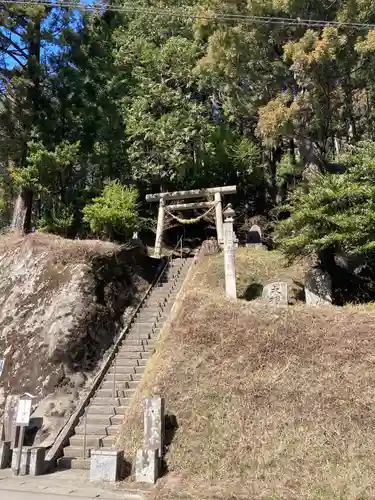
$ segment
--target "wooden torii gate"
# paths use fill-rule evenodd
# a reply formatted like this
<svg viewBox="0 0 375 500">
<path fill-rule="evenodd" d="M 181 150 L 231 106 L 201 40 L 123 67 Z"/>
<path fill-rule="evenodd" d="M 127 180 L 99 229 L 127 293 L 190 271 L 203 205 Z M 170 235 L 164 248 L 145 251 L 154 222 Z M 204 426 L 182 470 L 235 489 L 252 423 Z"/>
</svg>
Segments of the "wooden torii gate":
<svg viewBox="0 0 375 500">
<path fill-rule="evenodd" d="M 161 255 L 163 230 L 164 226 L 165 213 L 166 207 L 169 212 L 197 209 L 202 208 L 209 209 L 215 206 L 215 216 L 217 236 L 219 245 L 223 245 L 223 222 L 222 195 L 232 194 L 236 193 L 236 186 L 225 186 L 194 190 L 170 192 L 163 192 L 155 194 L 150 194 L 146 195 L 146 201 L 151 202 L 159 201 L 158 217 L 155 244 L 155 249 L 154 253 L 155 257 L 160 257 Z M 192 199 L 195 198 L 205 198 L 213 196 L 215 201 L 202 201 L 190 203 L 186 203 L 166 204 L 167 201 Z"/>
</svg>

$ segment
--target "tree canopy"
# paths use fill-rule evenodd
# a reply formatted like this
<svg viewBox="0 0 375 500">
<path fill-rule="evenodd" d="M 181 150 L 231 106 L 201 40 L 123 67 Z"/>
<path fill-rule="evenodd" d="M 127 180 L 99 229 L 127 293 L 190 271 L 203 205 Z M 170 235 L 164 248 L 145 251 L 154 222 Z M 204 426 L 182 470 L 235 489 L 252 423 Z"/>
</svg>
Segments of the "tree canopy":
<svg viewBox="0 0 375 500">
<path fill-rule="evenodd" d="M 72 237 L 92 232 L 104 234 L 110 226 L 128 235 L 117 219 L 122 208 L 130 229 L 134 227 L 145 191 L 198 188 L 224 184 L 238 184 L 239 194 L 234 202 L 245 217 L 264 215 L 273 218 L 277 206 L 281 225 L 276 226 L 275 238 L 288 254 L 338 243 L 347 249 L 363 248 L 372 241 L 371 216 L 372 192 L 365 180 L 371 173 L 370 151 L 374 151 L 375 85 L 374 67 L 375 31 L 370 25 L 375 22 L 375 1 L 301 2 L 297 0 L 281 0 L 239 2 L 210 0 L 167 0 L 159 5 L 139 0 L 130 3 L 125 0 L 119 10 L 104 2 L 94 10 L 14 3 L 1 6 L 0 111 L 0 205 L 2 226 L 13 224 L 27 231 L 33 226 Z M 335 226 L 334 210 L 349 193 L 355 199 L 367 196 L 362 206 L 345 209 L 345 227 Z M 309 180 L 307 175 L 313 164 L 319 173 Z M 126 216 L 134 203 L 135 219 Z M 361 155 L 354 168 L 351 162 L 355 155 Z M 140 205 L 131 198 L 138 191 Z M 321 220 L 323 200 L 327 211 Z"/>
</svg>

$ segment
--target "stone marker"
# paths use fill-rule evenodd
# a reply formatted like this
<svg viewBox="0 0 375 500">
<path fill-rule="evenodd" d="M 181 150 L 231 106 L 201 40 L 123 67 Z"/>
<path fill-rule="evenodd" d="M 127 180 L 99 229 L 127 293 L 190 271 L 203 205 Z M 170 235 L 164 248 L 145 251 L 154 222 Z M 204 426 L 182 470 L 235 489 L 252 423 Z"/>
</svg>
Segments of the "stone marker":
<svg viewBox="0 0 375 500">
<path fill-rule="evenodd" d="M 12 456 L 11 443 L 8 441 L 0 441 L 0 469 L 5 469 L 9 467 L 11 463 Z"/>
<path fill-rule="evenodd" d="M 234 240 L 235 236 L 233 228 L 234 217 L 235 213 L 230 204 L 229 204 L 223 214 L 225 219 L 224 220 L 224 260 L 225 282 L 226 296 L 235 299 L 237 298 L 236 281 L 235 248 L 235 242 Z"/>
<path fill-rule="evenodd" d="M 135 469 L 136 475 L 136 482 L 154 484 L 159 476 L 161 465 L 161 460 L 163 455 L 165 416 L 165 409 L 164 398 L 158 395 L 151 397 L 145 398 L 144 405 L 144 443 L 142 448 L 138 450 L 136 457 L 136 465 Z"/>
<path fill-rule="evenodd" d="M 159 476 L 160 470 L 160 459 L 158 449 L 154 448 L 143 447 L 137 451 L 136 460 L 136 482 L 143 483 L 154 484 Z"/>
<path fill-rule="evenodd" d="M 247 239 L 246 244 L 247 247 L 262 247 L 262 232 L 261 228 L 257 225 L 253 225 L 250 229 L 247 235 Z"/>
<path fill-rule="evenodd" d="M 164 430 L 165 416 L 165 406 L 164 399 L 159 395 L 145 398 L 144 405 L 144 448 L 156 448 L 159 452 L 159 457 L 161 457 L 163 453 Z"/>
<path fill-rule="evenodd" d="M 273 306 L 281 306 L 288 305 L 288 287 L 287 283 L 283 282 L 275 282 L 269 284 L 265 286 L 263 290 L 262 297 L 264 302 Z"/>
<path fill-rule="evenodd" d="M 124 452 L 119 450 L 107 449 L 100 448 L 102 449 L 91 450 L 90 468 L 90 481 L 100 481 L 115 482 L 120 480 L 121 478 L 124 466 Z"/>
<path fill-rule="evenodd" d="M 329 273 L 318 267 L 314 267 L 308 271 L 305 277 L 305 292 L 306 304 L 314 306 L 319 305 L 332 305 L 332 281 Z"/>
</svg>

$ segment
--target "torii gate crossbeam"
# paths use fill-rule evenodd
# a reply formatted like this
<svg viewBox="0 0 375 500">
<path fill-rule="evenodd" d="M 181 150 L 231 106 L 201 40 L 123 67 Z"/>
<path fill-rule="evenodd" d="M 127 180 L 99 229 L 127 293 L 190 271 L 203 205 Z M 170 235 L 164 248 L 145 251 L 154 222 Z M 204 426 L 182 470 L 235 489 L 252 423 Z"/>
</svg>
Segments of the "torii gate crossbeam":
<svg viewBox="0 0 375 500">
<path fill-rule="evenodd" d="M 161 257 L 162 238 L 165 214 L 166 200 L 183 200 L 187 199 L 207 197 L 210 195 L 214 195 L 216 225 L 218 244 L 223 245 L 223 225 L 222 202 L 222 195 L 230 194 L 234 194 L 238 191 L 236 186 L 224 186 L 220 187 L 182 191 L 156 193 L 146 195 L 146 201 L 151 202 L 159 201 L 159 205 L 157 226 L 154 257 Z M 190 204 L 174 204 L 170 207 L 174 210 L 184 210 L 188 209 L 188 205 L 192 207 L 201 208 L 208 205 L 210 202 L 201 202 L 203 203 Z"/>
</svg>

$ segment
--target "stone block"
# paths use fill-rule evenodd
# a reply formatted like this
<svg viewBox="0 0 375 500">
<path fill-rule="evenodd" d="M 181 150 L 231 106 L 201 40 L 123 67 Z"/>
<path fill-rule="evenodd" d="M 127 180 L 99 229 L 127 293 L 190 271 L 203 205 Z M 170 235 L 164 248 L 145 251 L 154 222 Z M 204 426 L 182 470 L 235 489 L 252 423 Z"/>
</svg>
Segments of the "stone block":
<svg viewBox="0 0 375 500">
<path fill-rule="evenodd" d="M 155 484 L 155 483 L 159 476 L 160 470 L 160 460 L 159 456 L 158 449 L 149 447 L 145 447 L 138 450 L 136 457 L 135 474 L 137 483 Z"/>
<path fill-rule="evenodd" d="M 91 450 L 90 471 L 90 481 L 98 481 L 115 482 L 121 479 L 122 474 L 124 467 L 124 451 L 102 448 L 97 450 Z"/>
<path fill-rule="evenodd" d="M 283 306 L 288 305 L 288 287 L 287 283 L 283 282 L 274 282 L 276 283 L 271 283 L 265 286 L 263 290 L 262 297 L 264 302 L 270 305 L 275 306 Z"/>
<path fill-rule="evenodd" d="M 29 470 L 29 476 L 38 476 L 43 474 L 44 470 L 46 449 L 43 447 L 35 447 L 30 449 Z"/>
<path fill-rule="evenodd" d="M 22 452 L 20 464 L 20 468 L 19 475 L 28 475 L 29 473 L 30 463 L 31 447 L 24 447 L 26 446 L 22 447 Z M 18 448 L 13 448 L 12 459 L 12 461 L 11 466 L 13 471 L 15 471 L 17 464 Z"/>
<path fill-rule="evenodd" d="M 12 454 L 11 446 L 11 442 L 9 441 L 0 441 L 0 469 L 4 469 L 8 468 L 11 464 Z"/>
<path fill-rule="evenodd" d="M 158 449 L 160 458 L 163 454 L 164 429 L 165 421 L 165 406 L 164 399 L 160 395 L 145 398 L 144 405 L 144 447 Z"/>
</svg>

